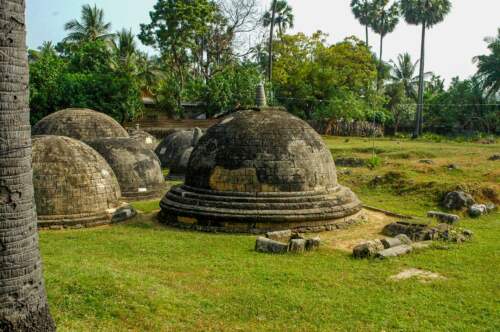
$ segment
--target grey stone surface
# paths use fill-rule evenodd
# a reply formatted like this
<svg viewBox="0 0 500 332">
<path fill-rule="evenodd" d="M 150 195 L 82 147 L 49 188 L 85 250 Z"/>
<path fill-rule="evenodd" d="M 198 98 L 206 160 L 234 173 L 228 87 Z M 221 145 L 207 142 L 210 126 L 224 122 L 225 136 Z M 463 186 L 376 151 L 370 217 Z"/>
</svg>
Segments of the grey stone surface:
<svg viewBox="0 0 500 332">
<path fill-rule="evenodd" d="M 475 204 L 475 202 L 471 195 L 462 191 L 455 191 L 447 193 L 443 201 L 443 206 L 448 209 L 453 210 L 460 210 L 464 208 L 467 208 L 474 204 Z"/>
<path fill-rule="evenodd" d="M 429 249 L 433 242 L 431 241 L 424 241 L 422 242 L 416 242 L 411 244 L 412 249 L 416 251 L 419 250 Z"/>
<path fill-rule="evenodd" d="M 282 231 L 267 232 L 266 234 L 266 237 L 272 240 L 279 241 L 279 242 L 288 243 L 292 237 L 292 231 L 290 230 L 284 230 Z"/>
<path fill-rule="evenodd" d="M 487 205 L 486 203 L 486 208 L 488 213 L 490 213 L 497 210 L 497 209 L 496 205 L 492 203 L 488 203 Z"/>
<path fill-rule="evenodd" d="M 293 253 L 302 253 L 305 251 L 306 247 L 306 240 L 302 239 L 292 239 L 291 241 L 290 239 L 289 251 Z"/>
<path fill-rule="evenodd" d="M 399 240 L 402 244 L 410 245 L 414 242 L 405 234 L 399 234 L 394 237 Z"/>
<path fill-rule="evenodd" d="M 400 234 L 404 234 L 408 236 L 412 241 L 419 241 L 430 240 L 434 239 L 437 235 L 437 230 L 433 228 L 428 227 L 427 225 L 407 222 L 399 221 L 401 222 L 392 223 L 384 227 L 382 233 L 387 236 L 394 237 Z"/>
<path fill-rule="evenodd" d="M 130 138 L 133 140 L 143 148 L 152 150 L 154 151 L 160 142 L 152 135 L 142 130 L 138 130 L 134 129 L 129 131 Z"/>
<path fill-rule="evenodd" d="M 169 135 L 156 147 L 155 152 L 160 160 L 162 168 L 169 168 L 170 170 L 169 176 L 173 178 L 181 178 L 185 175 L 190 157 L 194 147 L 203 135 L 203 131 L 198 128 L 194 128 L 196 129 L 179 131 L 173 133 Z"/>
<path fill-rule="evenodd" d="M 318 236 L 319 237 L 309 238 L 311 239 L 306 239 L 306 250 L 309 251 L 317 249 L 320 247 L 321 241 L 320 237 Z"/>
<path fill-rule="evenodd" d="M 150 199 L 164 195 L 164 178 L 158 158 L 152 150 L 143 147 L 138 144 L 132 138 L 104 138 L 88 142 L 92 147 L 104 157 L 113 170 L 116 175 L 121 188 L 122 196 L 128 200 L 139 200 Z"/>
<path fill-rule="evenodd" d="M 224 120 L 210 128 L 197 144 L 190 157 L 184 185 L 172 188 L 162 200 L 160 219 L 171 224 L 182 223 L 187 217 L 190 225 L 204 225 L 230 230 L 228 225 L 246 232 L 256 229 L 308 229 L 312 232 L 326 230 L 326 226 L 359 214 L 362 208 L 361 203 L 352 191 L 338 184 L 335 165 L 330 152 L 320 136 L 304 121 L 279 108 L 259 108 L 240 111 L 227 116 Z"/>
<path fill-rule="evenodd" d="M 460 219 L 459 215 L 444 213 L 445 212 L 433 211 L 428 211 L 427 216 L 431 218 L 435 218 L 442 222 L 448 223 L 449 224 L 453 224 L 457 223 Z"/>
<path fill-rule="evenodd" d="M 34 136 L 33 141 L 33 177 L 37 210 L 39 218 L 39 225 L 43 228 L 58 225 L 70 225 L 92 223 L 100 221 L 108 221 L 107 210 L 117 208 L 121 194 L 120 188 L 114 172 L 103 157 L 90 147 L 82 142 L 68 137 L 56 136 Z"/>
<path fill-rule="evenodd" d="M 386 239 L 381 239 L 382 244 L 383 244 L 385 249 L 397 246 L 404 244 L 400 239 L 396 238 L 384 238 Z"/>
<path fill-rule="evenodd" d="M 258 237 L 256 241 L 255 250 L 255 251 L 259 252 L 268 253 L 275 253 L 280 254 L 287 253 L 289 245 L 287 243 L 283 243 L 276 241 L 263 237 Z"/>
<path fill-rule="evenodd" d="M 112 220 L 110 220 L 114 223 L 124 221 L 133 217 L 137 215 L 137 212 L 132 206 L 129 205 L 118 208 L 112 215 Z"/>
<path fill-rule="evenodd" d="M 370 240 L 372 241 L 367 241 L 359 244 L 353 248 L 353 257 L 356 258 L 363 258 L 374 257 L 379 251 L 384 250 L 384 246 L 380 240 Z"/>
<path fill-rule="evenodd" d="M 471 206 L 470 205 L 468 212 L 471 217 L 476 218 L 488 213 L 488 211 L 486 205 L 482 204 L 475 204 Z"/>
<path fill-rule="evenodd" d="M 404 255 L 410 253 L 414 249 L 410 246 L 406 245 L 401 245 L 399 246 L 390 248 L 379 251 L 376 255 L 377 258 L 383 259 L 395 257 Z"/>
<path fill-rule="evenodd" d="M 108 137 L 129 137 L 128 133 L 121 125 L 108 115 L 88 109 L 75 109 L 62 110 L 51 114 L 47 116 L 34 125 L 32 131 L 32 135 L 48 135 L 65 136 L 86 142 L 96 139 Z"/>
</svg>

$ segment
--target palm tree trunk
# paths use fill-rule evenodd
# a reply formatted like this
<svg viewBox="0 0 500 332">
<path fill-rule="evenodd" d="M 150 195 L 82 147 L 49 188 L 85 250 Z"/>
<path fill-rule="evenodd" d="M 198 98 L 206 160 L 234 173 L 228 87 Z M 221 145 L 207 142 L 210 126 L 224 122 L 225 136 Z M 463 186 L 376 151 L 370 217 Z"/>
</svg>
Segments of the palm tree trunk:
<svg viewBox="0 0 500 332">
<path fill-rule="evenodd" d="M 272 9 L 272 13 L 270 26 L 269 47 L 269 51 L 268 72 L 268 79 L 271 84 L 272 81 L 272 71 L 273 65 L 272 61 L 273 57 L 273 38 L 275 22 L 276 10 L 277 0 L 273 0 Z"/>
<path fill-rule="evenodd" d="M 423 114 L 424 92 L 424 73 L 425 67 L 424 69 L 425 63 L 425 38 L 426 26 L 425 21 L 422 25 L 421 49 L 420 62 L 419 80 L 418 97 L 418 103 L 416 116 L 415 121 L 415 130 L 413 136 L 415 138 L 419 137 L 422 133 L 423 129 Z"/>
<path fill-rule="evenodd" d="M 44 285 L 41 260 L 38 244 L 37 219 L 34 202 L 31 161 L 31 133 L 29 121 L 28 90 L 28 68 L 25 37 L 25 21 L 24 14 L 25 0 L 0 0 L 0 331 L 55 331 L 55 325 L 50 315 Z"/>
<path fill-rule="evenodd" d="M 377 91 L 379 91 L 381 87 L 381 72 L 383 68 L 382 60 L 383 56 L 383 40 L 384 36 L 382 33 L 380 36 L 380 44 L 379 59 L 379 63 L 377 75 Z"/>
<path fill-rule="evenodd" d="M 365 25 L 365 29 L 366 43 L 367 48 L 369 48 L 369 30 L 368 25 Z"/>
</svg>

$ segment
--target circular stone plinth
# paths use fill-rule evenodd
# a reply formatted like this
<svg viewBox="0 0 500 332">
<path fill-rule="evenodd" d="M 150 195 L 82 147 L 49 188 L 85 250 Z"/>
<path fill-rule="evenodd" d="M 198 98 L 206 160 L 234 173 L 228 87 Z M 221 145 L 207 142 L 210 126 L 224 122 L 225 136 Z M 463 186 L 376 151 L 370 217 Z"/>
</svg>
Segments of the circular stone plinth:
<svg viewBox="0 0 500 332">
<path fill-rule="evenodd" d="M 58 226 L 65 227 L 79 226 L 86 227 L 112 223 L 113 211 L 120 206 L 119 199 L 121 195 L 119 185 L 113 171 L 105 160 L 94 150 L 84 143 L 68 137 L 56 136 L 35 136 L 33 140 L 33 178 L 38 221 L 40 228 L 49 228 Z"/>
<path fill-rule="evenodd" d="M 141 146 L 133 138 L 105 138 L 88 142 L 92 147 L 104 157 L 115 173 L 121 188 L 122 197 L 128 200 L 146 200 L 161 197 L 165 192 L 165 184 L 163 175 L 158 158 L 152 150 Z"/>
<path fill-rule="evenodd" d="M 52 135 L 65 136 L 87 142 L 96 139 L 107 137 L 129 137 L 127 131 L 116 121 L 108 115 L 88 109 L 75 109 L 62 110 L 51 114 L 45 117 L 32 127 L 33 135 Z"/>
<path fill-rule="evenodd" d="M 172 188 L 161 202 L 160 220 L 176 226 L 209 231 L 247 232 L 258 233 L 274 230 L 287 229 L 305 230 L 309 229 L 326 230 L 334 225 L 349 224 L 358 218 L 363 205 L 351 190 L 338 184 L 335 165 L 330 152 L 318 134 L 305 122 L 280 109 L 260 108 L 235 113 L 209 129 L 192 152 L 187 171 L 185 185 Z"/>
<path fill-rule="evenodd" d="M 141 147 L 153 150 L 154 151 L 158 145 L 159 143 L 157 139 L 152 135 L 145 131 L 141 130 L 133 129 L 135 130 L 129 130 L 130 138 L 136 141 Z"/>
</svg>

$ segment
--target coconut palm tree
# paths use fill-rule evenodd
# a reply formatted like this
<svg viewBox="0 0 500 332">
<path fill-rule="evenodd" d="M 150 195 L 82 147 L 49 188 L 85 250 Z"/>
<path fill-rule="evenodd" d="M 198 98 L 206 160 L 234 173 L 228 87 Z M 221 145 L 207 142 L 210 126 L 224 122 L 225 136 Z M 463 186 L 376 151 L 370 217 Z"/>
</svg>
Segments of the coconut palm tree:
<svg viewBox="0 0 500 332">
<path fill-rule="evenodd" d="M 28 63 L 26 47 L 25 20 L 24 16 L 25 0 L 0 0 L 0 331 L 55 331 L 55 325 L 50 315 L 44 285 L 41 260 L 39 249 L 31 163 L 31 134 L 29 121 L 28 88 Z"/>
<path fill-rule="evenodd" d="M 111 23 L 104 22 L 104 11 L 95 5 L 93 7 L 89 5 L 83 5 L 81 13 L 81 22 L 75 19 L 70 21 L 65 24 L 65 30 L 69 32 L 68 36 L 62 41 L 69 42 L 75 42 L 77 43 L 87 41 L 93 41 L 99 39 L 110 40 L 115 36 L 109 32 L 111 28 Z"/>
<path fill-rule="evenodd" d="M 369 47 L 369 28 L 371 24 L 372 14 L 372 10 L 373 6 L 372 1 L 366 0 L 351 0 L 351 9 L 355 17 L 365 28 L 365 36 L 366 40 L 365 42 L 367 47 Z"/>
<path fill-rule="evenodd" d="M 137 65 L 137 77 L 141 85 L 141 89 L 151 94 L 153 94 L 154 89 L 158 83 L 159 79 L 164 76 L 159 65 L 158 59 L 148 57 L 147 54 L 140 54 L 138 58 Z"/>
<path fill-rule="evenodd" d="M 137 46 L 134 35 L 131 30 L 123 29 L 115 33 L 114 38 L 112 42 L 113 47 L 115 51 L 120 57 L 125 58 L 129 56 L 135 55 L 137 52 Z"/>
<path fill-rule="evenodd" d="M 400 4 L 402 12 L 408 24 L 417 25 L 421 25 L 422 29 L 421 46 L 419 83 L 418 94 L 418 106 L 416 114 L 414 137 L 418 137 L 422 132 L 423 120 L 424 84 L 425 60 L 425 36 L 426 30 L 443 21 L 445 17 L 450 11 L 452 6 L 450 0 L 401 0 Z"/>
<path fill-rule="evenodd" d="M 391 81 L 394 83 L 401 83 L 404 88 L 405 94 L 408 97 L 416 100 L 417 96 L 418 83 L 419 77 L 415 73 L 419 60 L 413 62 L 409 53 L 405 53 L 403 54 L 399 54 L 396 62 L 391 60 L 392 67 L 391 74 Z"/>
<path fill-rule="evenodd" d="M 382 65 L 383 57 L 383 40 L 386 35 L 394 31 L 396 27 L 399 22 L 399 6 L 396 2 L 389 6 L 389 0 L 374 0 L 373 5 L 372 13 L 372 17 L 370 21 L 371 27 L 376 33 L 380 34 L 380 42 L 379 61 L 379 65 Z M 380 88 L 381 84 L 381 77 L 380 72 L 377 79 L 377 87 Z"/>
<path fill-rule="evenodd" d="M 498 34 L 496 37 L 486 38 L 485 40 L 488 44 L 488 48 L 492 53 L 488 55 L 481 55 L 474 58 L 474 62 L 476 62 L 478 66 L 478 71 L 476 75 L 480 80 L 482 84 L 483 88 L 486 92 L 487 97 L 494 95 L 500 91 L 500 27 L 498 30 Z"/>
<path fill-rule="evenodd" d="M 269 59 L 268 64 L 268 79 L 270 83 L 272 80 L 272 64 L 273 50 L 274 28 L 276 24 L 278 26 L 280 38 L 288 27 L 293 27 L 294 17 L 292 11 L 292 7 L 289 6 L 286 0 L 273 0 L 270 10 L 265 13 L 262 20 L 264 27 L 270 27 L 269 42 L 269 50 L 268 55 Z"/>
<path fill-rule="evenodd" d="M 278 35 L 281 36 L 285 33 L 288 28 L 293 28 L 294 22 L 293 8 L 288 4 L 286 0 L 276 0 L 275 3 L 275 8 L 274 23 L 276 27 L 277 25 L 278 31 Z M 263 23 L 264 27 L 268 27 L 271 25 L 271 21 L 273 16 L 273 12 L 272 7 L 269 11 L 264 14 L 263 19 Z"/>
</svg>

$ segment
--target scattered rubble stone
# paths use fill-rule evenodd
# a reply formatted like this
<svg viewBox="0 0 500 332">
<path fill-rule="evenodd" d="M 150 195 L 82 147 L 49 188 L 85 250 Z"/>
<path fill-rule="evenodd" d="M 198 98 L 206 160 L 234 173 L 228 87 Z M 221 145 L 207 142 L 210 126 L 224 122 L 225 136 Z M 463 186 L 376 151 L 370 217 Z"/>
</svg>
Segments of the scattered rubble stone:
<svg viewBox="0 0 500 332">
<path fill-rule="evenodd" d="M 413 250 L 411 246 L 405 245 L 401 245 L 399 246 L 393 247 L 379 251 L 376 255 L 377 258 L 385 259 L 386 258 L 401 256 L 409 253 Z"/>
<path fill-rule="evenodd" d="M 500 154 L 495 154 L 491 156 L 488 160 L 492 161 L 496 161 L 500 160 Z"/>
<path fill-rule="evenodd" d="M 456 164 L 450 164 L 447 166 L 448 170 L 457 170 L 461 168 Z"/>
<path fill-rule="evenodd" d="M 353 250 L 353 254 L 354 258 L 364 258 L 371 257 L 375 256 L 378 251 L 384 250 L 384 246 L 380 240 L 373 240 L 371 241 L 367 241 L 357 245 Z"/>
<path fill-rule="evenodd" d="M 136 215 L 137 213 L 135 209 L 132 206 L 128 205 L 127 206 L 118 208 L 113 214 L 112 217 L 112 222 L 117 223 L 115 222 L 120 222 L 128 219 Z"/>
<path fill-rule="evenodd" d="M 302 239 L 292 239 L 290 242 L 289 251 L 293 253 L 302 253 L 305 251 L 306 247 L 306 240 Z"/>
<path fill-rule="evenodd" d="M 455 191 L 447 193 L 443 201 L 443 206 L 448 209 L 453 210 L 461 210 L 461 209 L 469 207 L 475 204 L 475 202 L 471 195 L 462 191 Z"/>
<path fill-rule="evenodd" d="M 460 219 L 461 218 L 457 215 L 436 211 L 428 211 L 427 216 L 431 218 L 435 218 L 442 222 L 448 223 L 449 224 L 453 224 L 457 223 Z"/>
<path fill-rule="evenodd" d="M 258 237 L 256 241 L 255 250 L 255 251 L 259 252 L 270 253 L 284 253 L 288 252 L 288 245 L 287 243 L 283 243 L 276 241 L 263 237 Z"/>
<path fill-rule="evenodd" d="M 404 244 L 402 241 L 396 238 L 384 238 L 386 239 L 382 239 L 381 241 L 384 246 L 385 249 L 398 246 Z"/>
<path fill-rule="evenodd" d="M 394 237 L 400 234 L 404 234 L 408 236 L 412 241 L 418 241 L 431 240 L 435 238 L 435 234 L 438 231 L 423 224 L 411 223 L 403 221 L 398 221 L 400 222 L 392 223 L 384 227 L 382 233 L 387 236 Z"/>
<path fill-rule="evenodd" d="M 416 242 L 411 244 L 412 249 L 416 251 L 416 250 L 420 250 L 429 248 L 432 244 L 432 241 L 425 241 L 421 242 Z"/>
<path fill-rule="evenodd" d="M 472 239 L 474 234 L 471 230 L 465 229 L 462 232 L 462 233 L 468 240 Z"/>
<path fill-rule="evenodd" d="M 362 158 L 350 157 L 339 157 L 341 158 L 336 158 L 335 161 L 336 166 L 347 167 L 363 167 L 365 164 L 365 160 L 361 159 Z"/>
<path fill-rule="evenodd" d="M 434 165 L 434 161 L 429 159 L 423 159 L 418 161 L 420 162 L 419 163 L 432 165 L 433 163 Z"/>
<path fill-rule="evenodd" d="M 286 230 L 282 231 L 278 231 L 270 232 L 266 233 L 266 238 L 268 238 L 272 240 L 284 243 L 288 243 L 292 237 L 292 231 L 290 230 Z"/>
<path fill-rule="evenodd" d="M 476 218 L 488 213 L 488 211 L 486 205 L 482 204 L 475 204 L 471 206 L 470 205 L 468 212 L 471 217 Z"/>
<path fill-rule="evenodd" d="M 487 205 L 486 203 L 486 208 L 488 213 L 490 213 L 496 210 L 497 209 L 496 205 L 492 203 L 488 203 Z"/>
<path fill-rule="evenodd" d="M 410 245 L 414 242 L 405 234 L 399 234 L 394 237 L 404 244 Z"/>
<path fill-rule="evenodd" d="M 320 237 L 314 237 L 316 238 L 307 239 L 306 242 L 306 250 L 309 251 L 319 248 L 321 241 Z"/>
</svg>

